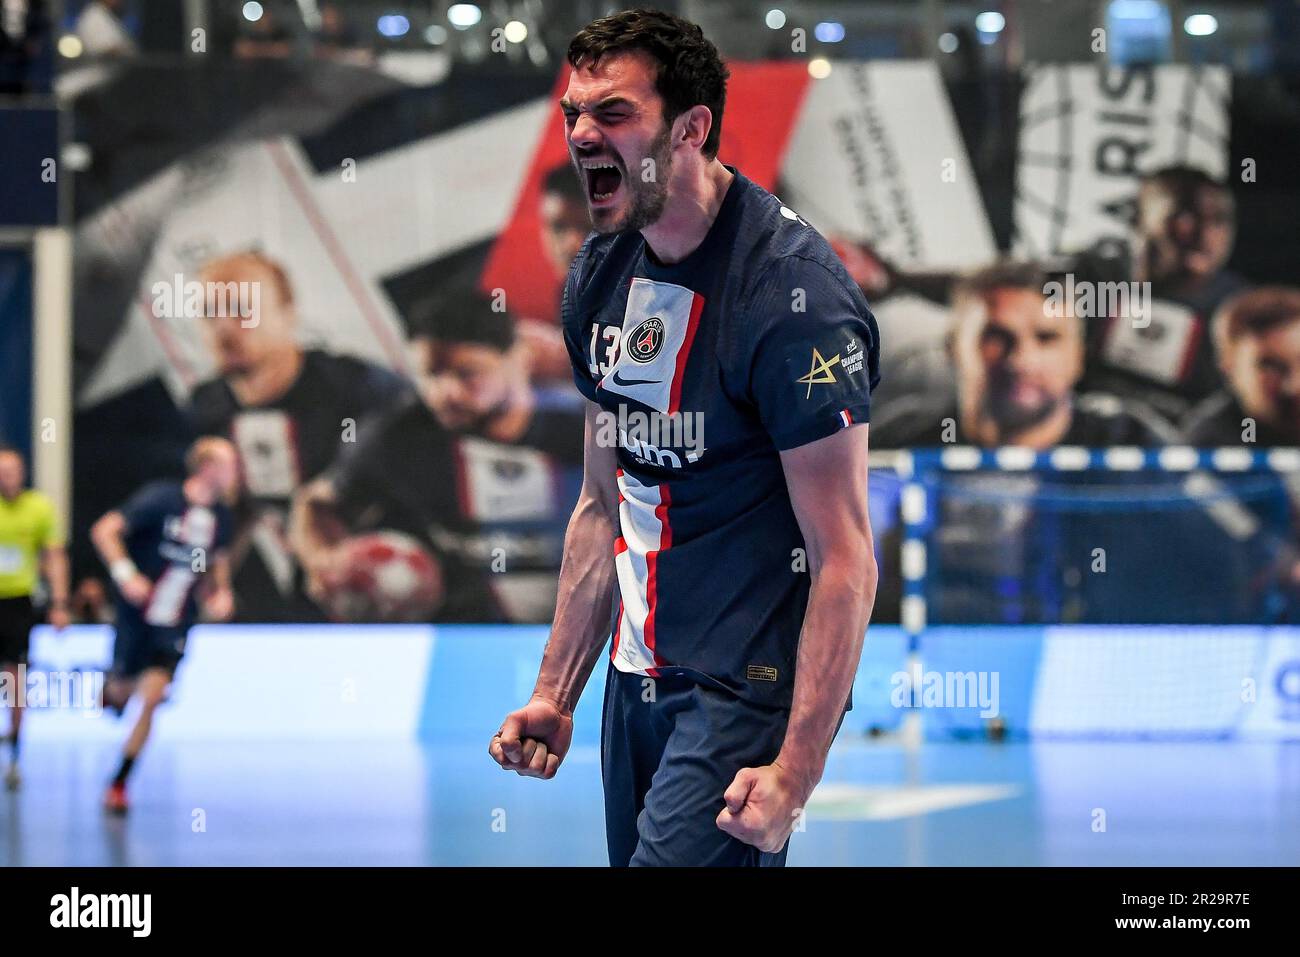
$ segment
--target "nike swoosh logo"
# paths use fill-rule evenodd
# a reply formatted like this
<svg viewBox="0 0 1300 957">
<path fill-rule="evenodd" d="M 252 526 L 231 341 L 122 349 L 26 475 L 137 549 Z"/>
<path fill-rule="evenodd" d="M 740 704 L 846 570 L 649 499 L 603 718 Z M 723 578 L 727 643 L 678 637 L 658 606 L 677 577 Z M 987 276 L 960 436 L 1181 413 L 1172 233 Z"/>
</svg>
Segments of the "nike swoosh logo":
<svg viewBox="0 0 1300 957">
<path fill-rule="evenodd" d="M 621 377 L 617 371 L 612 376 L 614 383 L 623 386 L 632 386 L 644 384 L 657 384 L 663 380 L 639 379 L 626 379 Z"/>
</svg>

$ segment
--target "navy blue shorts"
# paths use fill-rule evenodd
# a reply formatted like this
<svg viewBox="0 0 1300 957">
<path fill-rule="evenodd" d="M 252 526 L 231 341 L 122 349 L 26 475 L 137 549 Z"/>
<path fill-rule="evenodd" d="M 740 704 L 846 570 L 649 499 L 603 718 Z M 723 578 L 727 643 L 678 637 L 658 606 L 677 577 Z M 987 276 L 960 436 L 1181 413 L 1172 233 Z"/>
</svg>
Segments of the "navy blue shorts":
<svg viewBox="0 0 1300 957">
<path fill-rule="evenodd" d="M 789 717 L 788 711 L 754 705 L 726 691 L 678 674 L 652 679 L 619 671 L 611 666 L 607 677 L 602 734 L 602 765 L 608 850 L 612 866 L 785 866 L 786 848 L 775 854 L 764 853 L 718 829 L 715 819 L 724 807 L 723 794 L 741 768 L 769 765 L 780 751 Z M 645 701 L 647 682 L 653 682 L 654 701 Z"/>
<path fill-rule="evenodd" d="M 124 613 L 120 607 L 115 632 L 112 674 L 117 677 L 136 678 L 147 669 L 160 668 L 174 673 L 184 654 L 189 626 L 166 627 L 150 625 L 142 620 L 138 614 Z"/>
</svg>

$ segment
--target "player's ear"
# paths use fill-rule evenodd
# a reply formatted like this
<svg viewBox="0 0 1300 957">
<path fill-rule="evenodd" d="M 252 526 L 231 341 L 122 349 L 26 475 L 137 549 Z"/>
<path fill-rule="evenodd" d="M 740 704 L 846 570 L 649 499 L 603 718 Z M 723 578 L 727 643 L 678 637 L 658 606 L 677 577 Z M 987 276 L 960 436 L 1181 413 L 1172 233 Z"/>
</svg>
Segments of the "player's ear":
<svg viewBox="0 0 1300 957">
<path fill-rule="evenodd" d="M 674 126 L 680 128 L 680 133 L 675 138 L 681 145 L 696 149 L 702 150 L 712 128 L 713 120 L 711 110 L 703 105 L 696 105 L 685 111 L 677 117 Z"/>
</svg>

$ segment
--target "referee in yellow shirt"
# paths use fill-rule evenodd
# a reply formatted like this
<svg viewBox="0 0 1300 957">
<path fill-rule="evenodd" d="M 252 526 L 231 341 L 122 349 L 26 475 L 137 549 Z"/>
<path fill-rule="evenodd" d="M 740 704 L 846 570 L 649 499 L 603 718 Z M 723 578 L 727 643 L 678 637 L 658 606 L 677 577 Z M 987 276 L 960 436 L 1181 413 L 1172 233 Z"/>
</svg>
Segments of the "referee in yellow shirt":
<svg viewBox="0 0 1300 957">
<path fill-rule="evenodd" d="M 4 784 L 11 792 L 21 784 L 17 765 L 25 674 L 18 667 L 26 664 L 31 626 L 37 622 L 32 600 L 39 572 L 43 572 L 50 586 L 49 622 L 60 630 L 68 624 L 68 560 L 54 504 L 41 492 L 25 488 L 26 470 L 22 454 L 9 446 L 0 446 L 0 670 L 8 677 L 4 684 L 12 694 L 0 694 L 0 702 L 11 707 L 10 753 Z"/>
</svg>

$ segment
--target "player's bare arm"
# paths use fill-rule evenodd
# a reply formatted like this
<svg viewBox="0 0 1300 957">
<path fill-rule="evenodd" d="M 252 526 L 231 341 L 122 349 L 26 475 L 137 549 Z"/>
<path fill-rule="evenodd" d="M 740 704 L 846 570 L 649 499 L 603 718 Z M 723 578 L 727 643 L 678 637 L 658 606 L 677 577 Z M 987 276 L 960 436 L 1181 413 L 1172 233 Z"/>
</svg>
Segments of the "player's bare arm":
<svg viewBox="0 0 1300 957">
<path fill-rule="evenodd" d="M 804 806 L 823 773 L 826 757 L 853 684 L 876 592 L 877 576 L 867 502 L 868 425 L 862 424 L 780 454 L 793 508 L 806 544 L 811 589 L 800 638 L 792 708 L 784 742 L 776 760 L 767 767 L 741 769 L 724 795 L 726 806 L 718 816 L 718 827 L 735 837 L 768 852 L 779 851 L 789 837 Z"/>
<path fill-rule="evenodd" d="M 616 450 L 602 447 L 596 440 L 598 406 L 588 402 L 585 420 L 584 479 L 576 507 L 567 529 L 554 620 L 532 698 L 524 707 L 509 714 L 489 745 L 489 754 L 504 768 L 528 776 L 552 778 L 567 752 L 572 736 L 572 712 L 607 640 L 616 579 L 612 548 L 617 532 Z"/>
<path fill-rule="evenodd" d="M 336 515 L 337 495 L 334 484 L 328 478 L 319 478 L 303 486 L 293 497 L 288 535 L 291 548 L 298 558 L 306 574 L 308 592 L 316 596 L 320 593 L 323 579 L 329 571 L 335 552 L 335 544 L 339 536 L 334 533 L 342 526 Z"/>
<path fill-rule="evenodd" d="M 124 540 L 126 521 L 121 512 L 114 510 L 105 514 L 91 528 L 90 537 L 105 566 L 124 597 L 134 605 L 143 606 L 148 599 L 152 586 L 150 579 L 139 571 L 129 555 Z"/>
<path fill-rule="evenodd" d="M 232 572 L 229 550 L 221 550 L 214 556 L 210 567 L 211 577 L 207 583 L 203 606 L 206 616 L 213 621 L 225 621 L 231 618 L 234 612 L 234 596 L 231 583 Z"/>
</svg>

